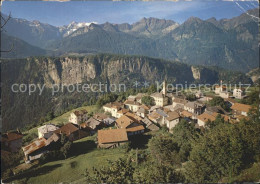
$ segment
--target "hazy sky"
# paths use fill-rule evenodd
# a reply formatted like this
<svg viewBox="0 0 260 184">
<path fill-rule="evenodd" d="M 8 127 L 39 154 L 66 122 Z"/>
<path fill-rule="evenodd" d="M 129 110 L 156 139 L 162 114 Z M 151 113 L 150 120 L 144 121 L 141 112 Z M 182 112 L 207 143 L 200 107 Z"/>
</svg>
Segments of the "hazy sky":
<svg viewBox="0 0 260 184">
<path fill-rule="evenodd" d="M 196 0 L 191 2 L 185 1 L 174 2 L 164 1 L 147 2 L 135 1 L 115 1 L 117 2 L 109 1 L 84 1 L 57 2 L 35 1 L 4 1 L 2 7 L 2 12 L 6 14 L 11 13 L 13 17 L 22 18 L 29 20 L 39 20 L 40 22 L 47 23 L 58 26 L 66 25 L 73 21 L 80 22 L 95 22 L 102 23 L 106 22 L 117 23 L 131 23 L 139 21 L 142 17 L 152 17 L 168 19 L 181 23 L 192 16 L 198 17 L 202 19 L 207 19 L 215 16 L 218 19 L 225 18 L 229 18 L 240 15 L 246 10 L 258 7 L 258 1 L 243 2 L 239 1 L 234 2 L 232 1 L 202 1 Z"/>
</svg>

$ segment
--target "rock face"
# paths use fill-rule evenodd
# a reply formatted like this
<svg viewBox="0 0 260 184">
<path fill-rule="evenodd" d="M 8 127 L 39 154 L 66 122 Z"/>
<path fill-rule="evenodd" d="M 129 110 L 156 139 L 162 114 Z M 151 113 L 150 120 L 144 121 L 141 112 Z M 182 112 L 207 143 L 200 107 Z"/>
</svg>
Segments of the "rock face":
<svg viewBox="0 0 260 184">
<path fill-rule="evenodd" d="M 200 78 L 200 73 L 199 68 L 192 66 L 191 68 L 193 76 L 193 77 L 195 80 L 199 80 Z"/>
</svg>

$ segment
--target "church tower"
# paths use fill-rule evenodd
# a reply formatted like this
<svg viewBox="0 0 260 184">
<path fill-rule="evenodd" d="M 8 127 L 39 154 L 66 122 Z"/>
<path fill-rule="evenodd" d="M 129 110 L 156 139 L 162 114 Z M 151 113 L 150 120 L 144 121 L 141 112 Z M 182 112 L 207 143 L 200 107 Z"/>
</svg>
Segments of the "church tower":
<svg viewBox="0 0 260 184">
<path fill-rule="evenodd" d="M 162 93 L 165 97 L 167 93 L 167 83 L 166 78 L 163 83 L 163 86 Z"/>
</svg>

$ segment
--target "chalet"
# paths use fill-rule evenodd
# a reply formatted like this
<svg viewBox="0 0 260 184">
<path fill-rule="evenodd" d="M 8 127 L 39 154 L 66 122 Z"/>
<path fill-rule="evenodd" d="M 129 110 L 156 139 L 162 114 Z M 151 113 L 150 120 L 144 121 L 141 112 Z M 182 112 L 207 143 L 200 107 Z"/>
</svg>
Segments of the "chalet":
<svg viewBox="0 0 260 184">
<path fill-rule="evenodd" d="M 60 128 L 52 124 L 47 124 L 45 125 L 44 125 L 38 128 L 38 137 L 39 139 L 43 137 L 46 139 L 48 139 L 52 134 L 55 130 L 59 129 Z"/>
<path fill-rule="evenodd" d="M 123 104 L 119 102 L 115 102 L 111 103 L 108 103 L 103 106 L 104 111 L 110 113 L 112 113 L 110 114 L 114 117 L 117 117 L 117 113 L 122 107 L 123 109 Z"/>
<path fill-rule="evenodd" d="M 118 128 L 125 129 L 126 129 L 128 135 L 140 134 L 144 132 L 144 128 L 141 122 L 135 118 L 130 116 L 131 115 L 124 115 L 122 116 L 116 120 L 116 124 Z"/>
<path fill-rule="evenodd" d="M 141 105 L 139 102 L 126 100 L 124 103 L 126 109 L 128 109 L 132 111 L 133 112 L 137 112 Z"/>
<path fill-rule="evenodd" d="M 101 148 L 114 148 L 124 144 L 128 142 L 128 138 L 127 134 L 126 129 L 110 129 L 108 130 L 98 130 L 98 138 L 97 136 L 98 142 L 98 147 Z"/>
<path fill-rule="evenodd" d="M 197 102 L 187 102 L 184 106 L 184 110 L 185 110 L 192 113 L 199 115 L 202 114 L 203 109 L 204 105 Z"/>
<path fill-rule="evenodd" d="M 69 122 L 76 124 L 80 124 L 88 119 L 88 115 L 86 114 L 89 113 L 85 110 L 79 110 L 72 112 L 70 115 Z"/>
<path fill-rule="evenodd" d="M 2 135 L 1 140 L 1 144 L 2 148 L 6 149 L 6 151 L 15 152 L 19 151 L 22 146 L 22 140 L 23 136 L 19 131 L 15 131 L 13 132 L 9 132 Z"/>
<path fill-rule="evenodd" d="M 90 118 L 85 122 L 80 125 L 83 126 L 85 125 L 89 127 L 93 130 L 96 131 L 105 127 L 106 127 L 105 123 L 103 122 L 101 122 L 92 117 Z"/>
<path fill-rule="evenodd" d="M 80 129 L 80 126 L 77 125 L 72 123 L 68 123 L 66 124 L 60 128 L 54 131 L 54 133 L 58 134 L 59 135 L 63 134 L 67 136 L 68 137 L 70 141 L 74 141 L 80 139 L 89 135 L 88 133 Z"/>
<path fill-rule="evenodd" d="M 28 145 L 24 147 L 22 147 L 23 153 L 24 151 L 25 159 L 26 163 L 27 163 L 36 159 L 38 159 L 44 154 L 48 152 L 46 145 L 47 147 L 47 141 L 46 139 L 42 137 L 43 138 L 38 139 L 34 141 Z"/>
<path fill-rule="evenodd" d="M 54 133 L 47 139 L 46 139 L 43 137 L 34 141 L 28 145 L 24 147 L 22 147 L 23 153 L 24 151 L 25 158 L 25 162 L 28 163 L 31 161 L 38 159 L 43 155 L 49 151 L 50 150 L 52 145 L 54 144 L 54 146 L 52 148 L 53 150 L 55 147 L 55 143 L 60 139 L 60 136 L 58 134 Z"/>
<path fill-rule="evenodd" d="M 248 116 L 248 113 L 251 108 L 251 106 L 249 105 L 238 103 L 233 103 L 235 104 L 231 106 L 231 108 L 233 112 L 234 115 L 239 115 Z"/>
<path fill-rule="evenodd" d="M 150 120 L 146 117 L 141 121 L 145 124 L 146 129 L 153 131 L 155 131 L 159 130 L 159 127 L 156 125 Z"/>
<path fill-rule="evenodd" d="M 166 115 L 168 115 L 168 117 L 166 117 L 166 119 L 165 123 L 167 127 L 170 130 L 176 126 L 179 122 L 180 121 L 180 117 L 178 113 L 174 112 L 170 112 Z"/>
<path fill-rule="evenodd" d="M 244 98 L 246 94 L 245 93 L 245 89 L 239 89 L 235 88 L 233 91 L 233 96 L 238 99 L 243 99 Z"/>
</svg>

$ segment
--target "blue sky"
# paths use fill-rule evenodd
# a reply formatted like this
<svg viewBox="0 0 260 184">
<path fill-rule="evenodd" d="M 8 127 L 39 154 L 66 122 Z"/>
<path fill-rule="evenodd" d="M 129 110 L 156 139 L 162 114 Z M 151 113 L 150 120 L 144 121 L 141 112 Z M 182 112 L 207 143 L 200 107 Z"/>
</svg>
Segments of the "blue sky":
<svg viewBox="0 0 260 184">
<path fill-rule="evenodd" d="M 181 23 L 192 16 L 198 17 L 202 19 L 207 19 L 215 16 L 217 19 L 226 18 L 231 18 L 240 15 L 246 10 L 258 7 L 258 1 L 243 2 L 239 1 L 234 2 L 230 1 L 202 1 L 196 0 L 194 1 L 180 1 L 176 2 L 162 1 L 149 2 L 135 1 L 115 1 L 117 2 L 109 1 L 81 1 L 59 2 L 33 1 L 4 1 L 2 7 L 2 12 L 6 14 L 11 13 L 13 17 L 22 18 L 29 20 L 38 20 L 41 22 L 57 26 L 66 25 L 73 21 L 80 22 L 95 22 L 102 23 L 106 22 L 117 23 L 133 23 L 138 21 L 144 17 L 152 17 L 168 19 Z"/>
</svg>

